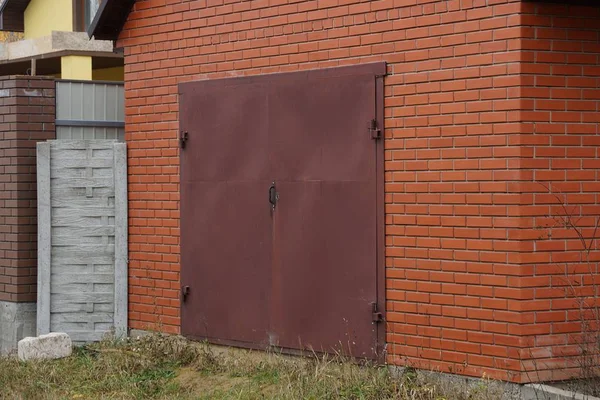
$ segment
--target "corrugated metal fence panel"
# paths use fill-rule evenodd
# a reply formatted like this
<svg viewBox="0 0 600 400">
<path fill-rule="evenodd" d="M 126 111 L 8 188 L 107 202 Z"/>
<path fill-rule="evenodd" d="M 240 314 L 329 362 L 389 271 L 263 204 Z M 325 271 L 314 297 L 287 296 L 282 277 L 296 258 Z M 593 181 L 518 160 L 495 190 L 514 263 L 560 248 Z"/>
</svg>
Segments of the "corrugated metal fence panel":
<svg viewBox="0 0 600 400">
<path fill-rule="evenodd" d="M 41 174 L 38 183 L 39 191 L 39 256 L 40 260 L 39 271 L 38 333 L 67 332 L 75 342 L 97 341 L 115 328 L 118 333 L 125 331 L 126 299 L 126 264 L 120 256 L 127 241 L 122 237 L 123 227 L 127 220 L 122 213 L 126 212 L 126 183 L 125 144 L 99 140 L 85 141 L 58 140 L 38 145 L 38 169 L 50 170 L 48 174 Z"/>
<path fill-rule="evenodd" d="M 113 139 L 124 140 L 124 88 L 123 83 L 99 82 L 63 81 L 57 81 L 56 92 L 57 109 L 56 113 L 57 127 L 57 139 L 82 139 L 86 140 L 97 139 Z"/>
<path fill-rule="evenodd" d="M 57 119 L 62 120 L 112 121 L 117 121 L 124 122 L 124 86 L 120 83 L 104 83 L 69 81 L 57 81 Z"/>
</svg>

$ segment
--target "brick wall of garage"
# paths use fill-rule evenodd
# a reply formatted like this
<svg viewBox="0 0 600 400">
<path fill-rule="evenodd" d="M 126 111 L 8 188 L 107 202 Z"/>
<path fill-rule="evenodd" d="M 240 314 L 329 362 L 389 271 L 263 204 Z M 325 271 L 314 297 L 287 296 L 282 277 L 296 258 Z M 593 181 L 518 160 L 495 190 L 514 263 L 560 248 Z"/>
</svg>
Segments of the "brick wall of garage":
<svg viewBox="0 0 600 400">
<path fill-rule="evenodd" d="M 177 84 L 186 81 L 329 67 L 384 60 L 388 62 L 385 92 L 387 338 L 389 363 L 518 381 L 563 377 L 577 372 L 564 358 L 576 352 L 576 305 L 558 282 L 563 258 L 581 256 L 570 233 L 556 232 L 550 241 L 543 237 L 548 215 L 557 210 L 541 182 L 568 193 L 568 202 L 582 204 L 582 213 L 598 215 L 596 151 L 598 133 L 600 8 L 567 6 L 509 0 L 251 0 L 137 0 L 117 44 L 125 48 L 127 141 L 129 146 L 130 232 L 130 326 L 179 333 L 179 172 Z M 593 217 L 580 220 L 589 225 Z"/>
<path fill-rule="evenodd" d="M 530 27 L 527 37 L 522 41 L 521 90 L 522 103 L 520 137 L 520 182 L 509 183 L 509 189 L 520 195 L 520 230 L 508 229 L 508 236 L 520 241 L 520 252 L 513 260 L 521 267 L 520 276 L 508 281 L 510 285 L 521 288 L 521 326 L 512 327 L 512 331 L 522 336 L 525 347 L 519 351 L 525 375 L 538 380 L 561 379 L 577 373 L 582 360 L 578 357 L 565 364 L 565 357 L 578 354 L 594 328 L 585 328 L 578 310 L 581 305 L 585 314 L 596 322 L 596 318 L 590 315 L 591 296 L 597 297 L 598 242 L 589 240 L 599 235 L 595 229 L 600 211 L 599 153 L 600 137 L 600 25 L 599 8 L 570 8 L 562 6 L 550 6 L 526 13 L 522 18 L 523 25 Z M 590 254 L 586 255 L 577 232 L 571 224 L 583 235 Z"/>
</svg>

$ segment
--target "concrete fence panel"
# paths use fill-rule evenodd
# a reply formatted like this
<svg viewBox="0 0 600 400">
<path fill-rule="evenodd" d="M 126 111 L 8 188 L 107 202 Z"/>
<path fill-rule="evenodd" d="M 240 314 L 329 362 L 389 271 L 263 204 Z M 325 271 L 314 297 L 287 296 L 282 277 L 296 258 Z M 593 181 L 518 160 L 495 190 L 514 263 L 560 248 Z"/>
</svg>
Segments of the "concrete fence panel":
<svg viewBox="0 0 600 400">
<path fill-rule="evenodd" d="M 88 342 L 101 340 L 103 336 L 114 330 L 118 337 L 125 335 L 127 330 L 127 190 L 126 145 L 112 140 L 57 140 L 37 144 L 38 196 L 38 303 L 37 326 L 38 334 L 61 331 L 68 333 L 74 342 Z"/>
</svg>

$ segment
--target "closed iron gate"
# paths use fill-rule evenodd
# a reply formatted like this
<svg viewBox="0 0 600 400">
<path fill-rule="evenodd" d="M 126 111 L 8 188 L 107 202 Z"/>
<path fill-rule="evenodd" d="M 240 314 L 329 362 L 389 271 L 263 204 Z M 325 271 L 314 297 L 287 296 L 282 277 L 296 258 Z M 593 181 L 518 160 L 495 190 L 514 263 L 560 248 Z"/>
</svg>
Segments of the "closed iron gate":
<svg viewBox="0 0 600 400">
<path fill-rule="evenodd" d="M 188 337 L 258 348 L 273 346 L 293 350 L 310 349 L 319 352 L 342 351 L 357 357 L 376 358 L 381 352 L 384 341 L 383 310 L 384 302 L 383 247 L 383 146 L 380 127 L 383 121 L 383 79 L 385 63 L 377 63 L 350 67 L 253 77 L 187 83 L 180 86 L 181 158 L 182 333 Z"/>
</svg>

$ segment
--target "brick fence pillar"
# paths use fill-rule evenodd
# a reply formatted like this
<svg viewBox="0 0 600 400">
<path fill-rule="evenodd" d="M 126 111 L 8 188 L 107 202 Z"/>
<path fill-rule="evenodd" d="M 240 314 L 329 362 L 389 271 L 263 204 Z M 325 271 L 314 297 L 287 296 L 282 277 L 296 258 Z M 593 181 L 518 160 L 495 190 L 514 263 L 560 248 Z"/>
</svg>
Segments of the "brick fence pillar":
<svg viewBox="0 0 600 400">
<path fill-rule="evenodd" d="M 17 77 L 0 77 L 0 354 L 11 351 L 20 339 L 28 335 L 35 335 L 36 307 L 37 229 L 36 176 L 36 142 L 55 138 L 55 83 L 54 78 L 19 76 Z"/>
</svg>

